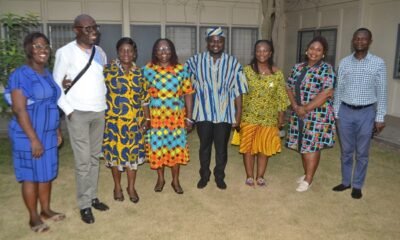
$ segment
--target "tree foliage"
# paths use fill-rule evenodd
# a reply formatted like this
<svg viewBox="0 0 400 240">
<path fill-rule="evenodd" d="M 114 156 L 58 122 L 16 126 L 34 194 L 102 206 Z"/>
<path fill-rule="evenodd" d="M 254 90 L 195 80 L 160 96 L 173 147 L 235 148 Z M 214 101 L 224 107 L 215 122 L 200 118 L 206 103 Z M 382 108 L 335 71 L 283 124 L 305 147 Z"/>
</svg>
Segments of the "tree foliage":
<svg viewBox="0 0 400 240">
<path fill-rule="evenodd" d="M 37 15 L 31 14 L 27 14 L 24 16 L 17 15 L 12 13 L 8 13 L 0 16 L 0 27 L 4 30 L 1 36 L 0 41 L 0 88 L 6 85 L 8 78 L 9 74 L 16 68 L 21 65 L 25 62 L 25 56 L 23 48 L 23 40 L 26 35 L 33 29 L 38 28 L 39 24 L 39 19 Z M 5 109 L 6 105 L 3 99 L 3 94 L 0 90 L 1 95 L 0 98 L 0 109 Z"/>
</svg>

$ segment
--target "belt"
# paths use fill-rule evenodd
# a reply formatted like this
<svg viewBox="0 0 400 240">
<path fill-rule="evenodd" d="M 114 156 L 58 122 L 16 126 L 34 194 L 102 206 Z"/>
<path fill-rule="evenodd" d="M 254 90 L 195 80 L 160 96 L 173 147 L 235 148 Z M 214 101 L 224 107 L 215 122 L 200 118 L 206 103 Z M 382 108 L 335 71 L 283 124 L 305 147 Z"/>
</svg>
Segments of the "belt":
<svg viewBox="0 0 400 240">
<path fill-rule="evenodd" d="M 357 105 L 359 106 L 353 105 L 351 105 L 344 102 L 342 102 L 342 104 L 349 108 L 354 110 L 358 110 L 366 108 L 371 106 L 375 104 L 361 105 Z"/>
</svg>

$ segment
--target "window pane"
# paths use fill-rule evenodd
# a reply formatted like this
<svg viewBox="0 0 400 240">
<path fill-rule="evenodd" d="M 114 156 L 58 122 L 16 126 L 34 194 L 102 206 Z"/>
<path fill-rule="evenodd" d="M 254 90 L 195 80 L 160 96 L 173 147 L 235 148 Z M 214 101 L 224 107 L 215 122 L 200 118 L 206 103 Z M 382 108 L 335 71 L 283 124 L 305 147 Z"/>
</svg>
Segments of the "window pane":
<svg viewBox="0 0 400 240">
<path fill-rule="evenodd" d="M 138 57 L 137 62 L 136 62 L 138 66 L 142 66 L 149 62 L 151 59 L 153 45 L 156 40 L 160 38 L 161 34 L 161 30 L 160 26 L 137 25 L 132 25 L 131 28 L 131 37 L 133 38 L 137 45 L 138 51 Z"/>
<path fill-rule="evenodd" d="M 300 31 L 298 35 L 298 49 L 297 62 L 304 62 L 305 60 L 305 51 L 306 53 L 308 43 L 314 38 L 314 31 Z"/>
<path fill-rule="evenodd" d="M 75 34 L 72 29 L 72 23 L 67 23 L 69 24 L 48 24 L 48 37 L 50 41 L 50 43 L 52 47 L 53 52 L 56 52 L 57 49 L 70 42 L 75 39 Z"/>
<path fill-rule="evenodd" d="M 244 65 L 249 64 L 252 58 L 253 47 L 258 37 L 258 29 L 252 28 L 232 28 L 232 55 L 234 55 L 239 61 L 242 65 Z"/>
<path fill-rule="evenodd" d="M 394 78 L 400 79 L 400 25 L 399 23 L 398 28 L 397 40 L 396 53 L 395 61 L 394 72 Z"/>
<path fill-rule="evenodd" d="M 320 35 L 326 38 L 326 39 L 328 43 L 328 50 L 326 58 L 325 56 L 325 61 L 335 66 L 336 50 L 336 39 L 337 31 L 336 29 L 332 29 L 330 30 L 320 30 Z"/>
<path fill-rule="evenodd" d="M 180 64 L 181 63 L 185 63 L 186 60 L 190 57 L 196 53 L 196 27 L 186 26 L 167 26 L 166 29 L 166 38 L 170 39 L 174 44 L 176 49 Z"/>
<path fill-rule="evenodd" d="M 203 26 L 205 27 L 200 27 L 199 38 L 200 47 L 199 52 L 203 52 L 207 50 L 206 35 L 206 30 L 210 27 Z M 226 37 L 225 38 L 225 50 L 223 50 L 227 53 L 229 53 L 229 29 L 226 27 L 222 27 L 222 31 L 223 30 Z"/>
<path fill-rule="evenodd" d="M 99 45 L 106 53 L 108 62 L 109 62 L 113 59 L 117 58 L 116 44 L 119 39 L 121 38 L 122 34 L 122 26 L 119 24 L 101 24 L 100 27 L 100 34 Z"/>
</svg>

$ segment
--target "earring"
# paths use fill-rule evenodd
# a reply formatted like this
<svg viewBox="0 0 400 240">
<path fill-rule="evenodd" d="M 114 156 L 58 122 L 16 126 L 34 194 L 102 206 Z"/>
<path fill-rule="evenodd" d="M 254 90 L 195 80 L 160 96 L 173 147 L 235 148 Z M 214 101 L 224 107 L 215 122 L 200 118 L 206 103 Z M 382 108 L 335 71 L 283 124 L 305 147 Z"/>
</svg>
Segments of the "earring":
<svg viewBox="0 0 400 240">
<path fill-rule="evenodd" d="M 306 50 L 305 55 L 308 55 L 308 52 Z"/>
<path fill-rule="evenodd" d="M 322 58 L 325 58 L 325 55 L 323 55 Z"/>
</svg>

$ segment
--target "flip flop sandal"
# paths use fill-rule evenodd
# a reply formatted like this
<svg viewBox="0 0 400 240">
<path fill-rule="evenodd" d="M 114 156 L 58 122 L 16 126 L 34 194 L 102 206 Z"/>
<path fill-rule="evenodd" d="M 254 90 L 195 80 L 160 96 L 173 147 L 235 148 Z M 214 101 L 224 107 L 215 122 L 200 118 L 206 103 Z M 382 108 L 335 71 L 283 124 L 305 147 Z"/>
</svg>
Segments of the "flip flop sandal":
<svg viewBox="0 0 400 240">
<path fill-rule="evenodd" d="M 245 182 L 245 184 L 251 187 L 252 187 L 256 184 L 254 184 L 254 179 L 252 178 L 247 178 Z"/>
<path fill-rule="evenodd" d="M 47 220 L 53 221 L 54 222 L 58 222 L 64 220 L 66 217 L 66 215 L 62 213 L 57 213 L 54 215 L 50 217 L 48 217 L 41 213 L 40 215 L 41 219 L 46 221 Z"/>
<path fill-rule="evenodd" d="M 41 224 L 33 226 L 31 226 L 31 230 L 37 233 L 47 232 L 50 228 L 49 226 L 44 223 L 41 223 Z"/>
<path fill-rule="evenodd" d="M 265 187 L 266 186 L 266 182 L 264 178 L 258 178 L 257 181 L 257 185 L 261 187 Z"/>
</svg>

